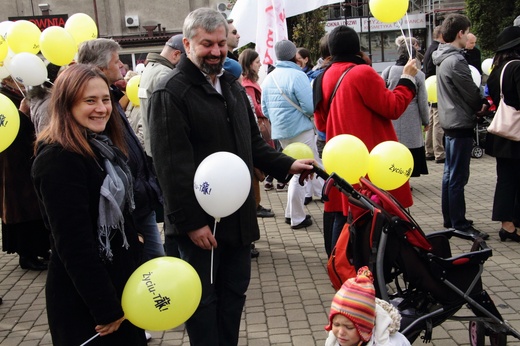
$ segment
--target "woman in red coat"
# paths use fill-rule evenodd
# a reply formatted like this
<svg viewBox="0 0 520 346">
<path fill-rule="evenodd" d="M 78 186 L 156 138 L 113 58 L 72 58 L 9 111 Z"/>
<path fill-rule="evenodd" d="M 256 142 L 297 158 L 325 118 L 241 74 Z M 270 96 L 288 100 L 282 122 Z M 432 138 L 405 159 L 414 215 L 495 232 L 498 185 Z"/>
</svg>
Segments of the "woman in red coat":
<svg viewBox="0 0 520 346">
<path fill-rule="evenodd" d="M 400 80 L 395 89 L 391 91 L 387 89 L 384 81 L 366 61 L 360 47 L 358 34 L 352 29 L 344 25 L 336 28 L 329 34 L 329 49 L 333 58 L 331 64 L 323 74 L 314 82 L 314 93 L 316 108 L 314 116 L 317 129 L 326 132 L 326 141 L 340 134 L 349 134 L 357 137 L 363 141 L 370 152 L 377 144 L 386 141 L 398 141 L 393 125 L 392 120 L 399 118 L 413 98 L 416 92 L 415 81 L 415 75 L 418 71 L 414 60 L 410 60 L 406 65 Z M 349 210 L 348 198 L 334 189 L 329 196 L 329 201 L 325 203 L 325 212 L 335 213 L 332 234 L 332 249 L 340 233 Z M 413 203 L 410 187 L 408 182 L 401 187 L 389 192 L 405 207 L 410 207 Z M 331 102 L 331 96 L 342 73 L 351 68 L 341 81 Z"/>
</svg>

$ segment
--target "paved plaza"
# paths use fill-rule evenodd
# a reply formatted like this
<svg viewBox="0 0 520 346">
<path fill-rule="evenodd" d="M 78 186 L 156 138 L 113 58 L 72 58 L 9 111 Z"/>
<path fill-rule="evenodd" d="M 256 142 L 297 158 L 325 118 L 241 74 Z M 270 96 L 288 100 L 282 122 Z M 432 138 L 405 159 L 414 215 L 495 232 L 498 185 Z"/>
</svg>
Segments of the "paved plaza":
<svg viewBox="0 0 520 346">
<path fill-rule="evenodd" d="M 261 256 L 252 262 L 252 278 L 243 315 L 240 333 L 240 345 L 261 346 L 265 345 L 288 346 L 324 345 L 326 334 L 324 327 L 327 323 L 329 306 L 334 293 L 326 272 L 326 256 L 323 244 L 322 227 L 323 204 L 317 201 L 307 205 L 308 213 L 312 215 L 313 225 L 305 229 L 293 230 L 284 221 L 284 207 L 286 203 L 286 192 L 262 191 L 262 204 L 277 213 L 275 218 L 259 219 L 261 238 L 256 244 Z M 498 235 L 499 223 L 491 221 L 491 211 L 495 182 L 495 159 L 485 155 L 482 159 L 472 159 L 470 180 L 466 188 L 467 217 L 474 220 L 475 227 L 491 234 L 487 244 L 493 249 L 493 256 L 485 264 L 483 283 L 501 314 L 516 330 L 520 330 L 520 243 L 500 242 Z M 3 298 L 3 303 L 0 307 L 0 345 L 51 345 L 46 316 L 44 288 L 46 273 L 23 270 L 18 265 L 18 256 L 1 252 L 0 257 L 0 294 Z M 443 165 L 428 161 L 430 174 L 411 180 L 415 205 L 409 210 L 426 234 L 443 228 L 440 204 L 440 190 Z M 433 330 L 432 345 L 469 345 L 467 322 L 447 321 Z M 173 330 L 152 333 L 153 338 L 148 345 L 189 345 L 187 336 L 182 326 Z M 471 244 L 461 240 L 451 240 L 453 254 L 470 251 Z M 509 337 L 508 344 L 520 346 L 520 341 Z M 413 345 L 422 345 L 422 340 L 418 339 Z M 471 314 L 464 308 L 459 313 Z"/>
</svg>

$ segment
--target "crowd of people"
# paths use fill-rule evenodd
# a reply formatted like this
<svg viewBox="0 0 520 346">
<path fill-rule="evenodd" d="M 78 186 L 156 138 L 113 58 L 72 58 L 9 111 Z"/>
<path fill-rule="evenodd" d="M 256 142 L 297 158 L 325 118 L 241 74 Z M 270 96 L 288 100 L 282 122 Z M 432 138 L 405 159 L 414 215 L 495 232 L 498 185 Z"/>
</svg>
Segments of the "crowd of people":
<svg viewBox="0 0 520 346">
<path fill-rule="evenodd" d="M 360 138 L 370 150 L 383 141 L 399 141 L 411 150 L 414 162 L 413 178 L 428 173 L 427 159 L 444 165 L 441 202 L 444 226 L 486 239 L 490 236 L 474 227 L 472 220 L 466 218 L 464 187 L 468 181 L 475 124 L 490 105 L 471 77 L 470 64 L 481 72 L 481 55 L 467 17 L 451 13 L 433 32 L 433 44 L 422 54 L 416 38 L 399 37 L 396 41 L 397 61 L 379 75 L 362 49 L 358 33 L 341 24 L 320 40 L 320 59 L 314 64 L 309 50 L 284 39 L 274 45 L 277 61 L 260 81 L 261 58 L 253 48 L 237 52 L 240 36 L 231 19 L 227 20 L 217 11 L 203 7 L 190 13 L 184 21 L 183 33 L 169 38 L 160 54 L 150 53 L 140 79 L 138 106 L 125 97 L 125 85 L 136 72 L 130 71 L 123 76 L 118 43 L 111 39 L 99 38 L 81 43 L 75 64 L 61 69 L 50 64 L 52 82 L 27 92 L 10 78 L 3 79 L 0 91 L 19 107 L 20 131 L 14 143 L 0 155 L 0 200 L 3 251 L 18 254 L 21 269 L 48 270 L 46 289 L 47 315 L 54 345 L 80 344 L 97 333 L 100 337 L 91 342 L 97 345 L 145 345 L 145 331 L 125 320 L 121 305 L 122 290 L 129 276 L 142 262 L 165 255 L 180 257 L 192 265 L 202 281 L 202 298 L 196 312 L 185 324 L 192 345 L 238 345 L 241 315 L 251 275 L 251 259 L 260 255 L 254 244 L 260 235 L 257 218 L 275 217 L 274 211 L 261 205 L 260 183 L 268 192 L 276 178 L 279 192 L 288 186 L 284 221 L 296 231 L 312 226 L 312 219 L 304 207 L 314 199 L 324 203 L 323 231 L 326 254 L 330 255 L 349 216 L 360 212 L 345 196 L 333 188 L 325 202 L 322 198 L 323 179 L 311 179 L 300 185 L 299 178 L 313 169 L 313 165 L 322 166 L 321 153 L 326 142 L 338 135 L 349 134 Z M 332 301 L 327 345 L 369 344 L 382 335 L 398 344 L 408 344 L 395 328 L 377 326 L 392 310 L 375 299 L 371 273 L 366 268 L 345 283 Z M 246 202 L 233 214 L 220 220 L 218 234 L 210 230 L 215 221 L 198 203 L 192 187 L 196 168 L 207 156 L 218 151 L 233 152 L 245 162 L 253 181 Z M 520 143 L 488 133 L 486 151 L 497 159 L 497 181 L 491 220 L 500 221 L 499 239 L 520 242 L 520 182 L 515 174 L 520 168 Z M 506 27 L 497 38 L 497 48 L 487 85 L 493 104 L 501 101 L 520 110 L 520 26 Z M 295 142 L 307 144 L 314 157 L 296 160 L 284 154 L 282 149 Z M 368 307 L 362 319 L 352 318 L 350 299 L 361 291 Z M 413 204 L 412 188 L 409 183 L 389 192 L 406 208 Z M 438 102 L 429 105 L 425 80 L 436 74 Z M 157 225 L 164 222 L 164 241 Z"/>
</svg>

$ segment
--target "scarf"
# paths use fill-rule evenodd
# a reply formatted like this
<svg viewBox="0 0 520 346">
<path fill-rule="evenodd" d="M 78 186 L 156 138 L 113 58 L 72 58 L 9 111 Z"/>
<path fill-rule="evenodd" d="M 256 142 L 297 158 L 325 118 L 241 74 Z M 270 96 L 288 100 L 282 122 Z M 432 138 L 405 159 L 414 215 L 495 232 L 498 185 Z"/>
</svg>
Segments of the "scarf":
<svg viewBox="0 0 520 346">
<path fill-rule="evenodd" d="M 123 212 L 127 207 L 131 212 L 134 208 L 132 176 L 124 155 L 117 147 L 113 145 L 110 139 L 105 134 L 98 134 L 88 131 L 87 135 L 90 145 L 96 150 L 103 160 L 103 165 L 107 174 L 100 189 L 99 212 L 97 228 L 100 254 L 101 258 L 105 261 L 111 262 L 113 257 L 110 241 L 114 237 L 113 231 L 118 230 L 120 231 L 125 249 L 130 248 L 124 230 L 124 217 Z"/>
</svg>

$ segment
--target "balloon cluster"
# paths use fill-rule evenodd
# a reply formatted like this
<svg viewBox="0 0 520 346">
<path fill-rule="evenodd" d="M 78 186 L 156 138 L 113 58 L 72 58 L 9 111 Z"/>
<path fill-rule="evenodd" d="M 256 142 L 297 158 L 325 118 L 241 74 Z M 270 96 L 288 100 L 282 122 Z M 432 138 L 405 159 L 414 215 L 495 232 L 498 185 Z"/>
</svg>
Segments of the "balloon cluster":
<svg viewBox="0 0 520 346">
<path fill-rule="evenodd" d="M 48 80 L 48 74 L 46 66 L 42 59 L 36 55 L 40 52 L 46 60 L 55 65 L 60 66 L 67 65 L 72 62 L 78 50 L 78 46 L 84 41 L 97 38 L 98 32 L 96 23 L 87 14 L 77 13 L 68 18 L 64 28 L 57 26 L 48 27 L 42 32 L 33 22 L 25 20 L 11 21 L 4 21 L 0 23 L 0 79 L 4 79 L 10 75 L 15 82 L 28 86 L 39 86 Z M 0 152 L 4 150 L 12 143 L 19 130 L 19 123 L 13 119 L 18 116 L 15 106 L 16 115 L 12 115 L 12 102 L 7 98 L 0 98 L 0 109 L 8 111 L 0 113 Z"/>
<path fill-rule="evenodd" d="M 369 179 L 377 186 L 385 190 L 393 190 L 398 188 L 405 184 L 410 178 L 414 166 L 413 157 L 409 149 L 401 143 L 393 141 L 385 141 L 375 146 L 370 153 L 363 142 L 358 138 L 351 135 L 344 134 L 331 138 L 325 146 L 323 152 L 323 163 L 326 171 L 330 174 L 334 172 L 351 184 L 359 183 L 360 178 L 368 174 Z"/>
</svg>

